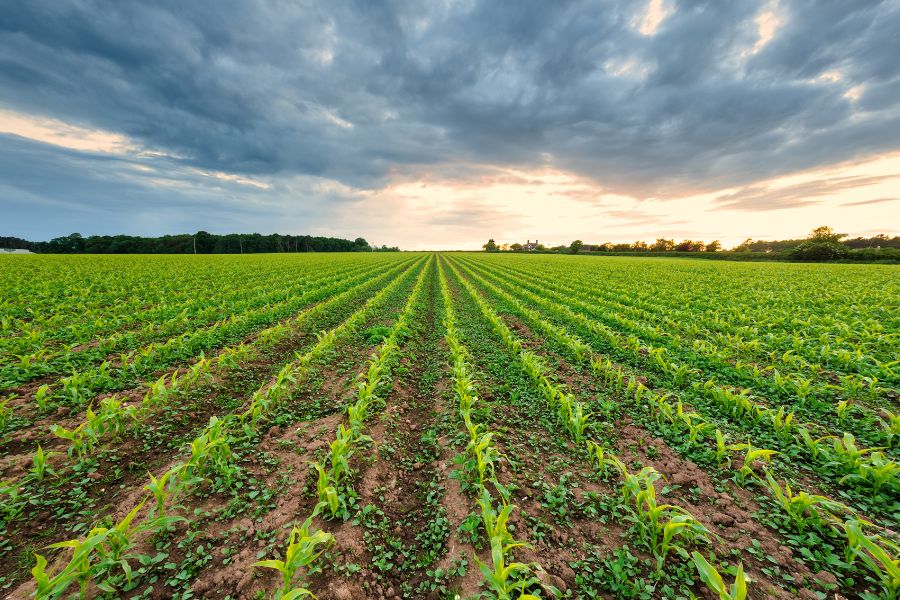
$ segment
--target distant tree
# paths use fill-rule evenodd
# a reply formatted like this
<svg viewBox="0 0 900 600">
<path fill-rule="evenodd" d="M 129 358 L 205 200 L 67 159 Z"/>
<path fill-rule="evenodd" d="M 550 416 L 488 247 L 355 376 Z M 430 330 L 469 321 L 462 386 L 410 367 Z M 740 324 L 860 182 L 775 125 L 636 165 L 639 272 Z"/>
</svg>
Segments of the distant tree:
<svg viewBox="0 0 900 600">
<path fill-rule="evenodd" d="M 749 252 L 754 241 L 750 238 L 748 238 L 743 242 L 733 248 L 732 251 L 739 252 Z"/>
<path fill-rule="evenodd" d="M 501 247 L 501 251 L 506 252 L 510 250 L 510 246 L 508 243 L 504 243 Z"/>
<path fill-rule="evenodd" d="M 545 244 L 537 243 L 534 249 L 535 251 L 540 252 L 544 251 L 546 250 L 546 246 L 544 245 Z"/>
<path fill-rule="evenodd" d="M 569 247 L 569 251 L 573 254 L 577 254 L 582 248 L 584 244 L 583 244 L 582 240 L 574 240 Z"/>
<path fill-rule="evenodd" d="M 612 251 L 621 252 L 625 252 L 630 251 L 634 248 L 631 244 L 627 243 L 620 243 L 612 245 Z"/>
<path fill-rule="evenodd" d="M 215 250 L 216 241 L 215 236 L 205 231 L 200 230 L 194 235 L 196 246 L 196 253 L 203 254 L 211 253 Z"/>
<path fill-rule="evenodd" d="M 714 240 L 706 245 L 705 252 L 717 252 L 721 250 L 722 246 L 720 240 Z"/>
<path fill-rule="evenodd" d="M 35 247 L 35 243 L 18 237 L 0 237 L 0 248 L 9 249 L 26 249 L 31 250 Z"/>
<path fill-rule="evenodd" d="M 492 237 L 487 243 L 483 245 L 483 249 L 488 252 L 497 252 L 498 250 L 497 244 Z"/>
<path fill-rule="evenodd" d="M 363 238 L 359 237 L 354 240 L 353 245 L 353 251 L 359 251 L 357 252 L 367 251 L 371 251 L 372 249 L 367 241 Z"/>
<path fill-rule="evenodd" d="M 80 233 L 75 232 L 67 236 L 63 236 L 51 239 L 50 241 L 43 245 L 42 251 L 46 251 L 52 253 L 65 253 L 67 254 L 84 252 L 85 246 L 85 240 Z"/>
<path fill-rule="evenodd" d="M 674 240 L 668 239 L 658 238 L 654 244 L 650 246 L 650 250 L 655 251 L 664 251 L 666 252 L 671 251 L 675 248 L 675 244 Z"/>
<path fill-rule="evenodd" d="M 691 240 L 687 239 L 675 245 L 674 250 L 682 252 L 699 252 L 705 250 L 705 245 L 703 241 L 697 240 Z"/>
<path fill-rule="evenodd" d="M 509 245 L 509 249 L 513 252 L 521 252 L 523 249 L 523 245 L 519 243 L 513 243 Z"/>
<path fill-rule="evenodd" d="M 847 237 L 847 234 L 843 234 L 835 233 L 831 227 L 827 226 L 821 226 L 812 230 L 812 231 L 808 237 L 811 240 L 820 241 L 839 242 L 842 238 Z"/>
<path fill-rule="evenodd" d="M 835 233 L 829 226 L 822 226 L 814 229 L 805 241 L 789 251 L 789 256 L 797 260 L 822 261 L 838 259 L 846 257 L 850 251 L 839 240 L 847 235 Z"/>
<path fill-rule="evenodd" d="M 843 239 L 841 243 L 845 245 L 849 248 L 900 248 L 900 236 L 889 237 L 887 234 L 879 234 L 869 238 L 858 237 L 851 239 Z"/>
<path fill-rule="evenodd" d="M 648 245 L 645 241 L 639 240 L 635 241 L 632 247 L 634 251 L 647 251 L 648 249 Z"/>
</svg>

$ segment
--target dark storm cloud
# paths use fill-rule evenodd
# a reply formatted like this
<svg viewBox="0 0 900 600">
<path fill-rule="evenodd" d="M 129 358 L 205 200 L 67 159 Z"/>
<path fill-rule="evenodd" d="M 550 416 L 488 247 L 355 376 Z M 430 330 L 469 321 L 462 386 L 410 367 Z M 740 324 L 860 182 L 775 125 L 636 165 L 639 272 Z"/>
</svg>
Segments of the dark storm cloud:
<svg viewBox="0 0 900 600">
<path fill-rule="evenodd" d="M 310 229 L 328 224 L 332 207 L 339 207 L 354 199 L 304 178 L 285 179 L 269 189 L 215 178 L 165 157 L 142 157 L 138 160 L 66 149 L 16 136 L 0 134 L 0 235 L 15 235 L 35 239 L 44 239 L 77 231 L 87 234 L 118 233 L 140 235 L 155 235 L 204 229 L 220 233 L 236 231 L 285 231 L 294 225 Z M 287 196 L 302 202 L 284 204 L 283 199 Z M 315 206 L 311 199 L 326 200 L 323 206 Z"/>
<path fill-rule="evenodd" d="M 0 14 L 0 107 L 123 134 L 139 145 L 167 154 L 173 165 L 258 177 L 322 176 L 354 187 L 377 188 L 395 173 L 467 172 L 466 165 L 549 166 L 572 171 L 601 183 L 607 191 L 661 197 L 754 183 L 758 179 L 900 148 L 900 35 L 898 2 L 784 0 L 777 4 L 781 22 L 772 40 L 752 55 L 762 2 L 677 1 L 654 36 L 643 36 L 634 25 L 646 5 L 632 2 L 404 2 L 306 2 L 33 0 L 8 4 Z M 39 184 L 18 176 L 12 166 L 24 160 L 14 144 L 3 153 L 4 184 L 38 192 Z M 88 171 L 107 167 L 109 159 L 92 155 L 81 158 Z M 99 174 L 102 192 L 115 195 L 115 182 Z M 755 201 L 752 194 L 723 202 L 739 207 Z M 843 94 L 855 85 L 863 86 L 856 102 Z M 838 83 L 821 79 L 830 70 L 843 74 Z"/>
</svg>

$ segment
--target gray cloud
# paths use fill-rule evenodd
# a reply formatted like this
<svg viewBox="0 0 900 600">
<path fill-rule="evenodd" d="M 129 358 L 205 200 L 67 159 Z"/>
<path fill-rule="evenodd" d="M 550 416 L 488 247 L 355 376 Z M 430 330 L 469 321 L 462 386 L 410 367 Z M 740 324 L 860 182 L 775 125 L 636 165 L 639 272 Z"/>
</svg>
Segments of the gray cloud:
<svg viewBox="0 0 900 600">
<path fill-rule="evenodd" d="M 489 227 L 499 227 L 504 231 L 510 230 L 521 223 L 518 215 L 486 205 L 478 199 L 467 199 L 463 198 L 460 203 L 448 208 L 444 209 L 438 214 L 426 217 L 423 222 L 428 225 L 450 228 L 468 228 L 475 224 L 485 225 Z"/>
<path fill-rule="evenodd" d="M 884 176 L 846 176 L 808 182 L 772 189 L 764 186 L 751 186 L 730 194 L 718 196 L 713 203 L 717 210 L 767 211 L 819 204 L 821 201 L 814 198 L 899 178 L 900 175 L 886 175 Z M 874 201 L 868 201 L 848 204 L 868 204 Z"/>
<path fill-rule="evenodd" d="M 9 4 L 0 14 L 0 106 L 123 134 L 144 147 L 166 153 L 165 167 L 171 170 L 202 169 L 266 178 L 274 183 L 268 197 L 290 203 L 291 177 L 330 178 L 357 189 L 377 189 L 395 176 L 482 177 L 482 165 L 559 168 L 599 182 L 605 190 L 643 197 L 667 197 L 740 185 L 750 188 L 718 204 L 734 208 L 763 209 L 804 204 L 801 196 L 767 194 L 752 187 L 760 179 L 900 148 L 900 35 L 900 7 L 897 2 L 785 0 L 779 3 L 783 23 L 772 40 L 755 55 L 747 54 L 758 38 L 754 19 L 765 3 L 681 0 L 652 37 L 642 36 L 632 25 L 643 5 L 629 2 L 412 2 L 318 1 L 297 3 L 225 1 L 101 2 L 93 0 L 37 0 Z M 88 210 L 102 197 L 108 211 L 124 210 L 123 196 L 166 204 L 172 196 L 108 157 L 55 150 L 56 165 L 44 149 L 45 170 L 65 174 L 53 182 L 27 163 L 36 149 L 12 142 L 1 154 L 5 204 L 24 196 L 76 203 Z M 259 201 L 266 193 L 235 187 L 233 197 Z M 83 193 L 66 184 L 76 175 L 89 184 Z M 839 83 L 816 79 L 830 70 L 843 74 Z M 863 86 L 856 102 L 843 94 L 854 85 Z M 179 205 L 186 210 L 203 210 L 201 199 Z M 313 187 L 303 191 L 326 203 Z M 203 194 L 182 192 L 179 201 Z M 200 180 L 184 171 L 194 187 Z"/>
<path fill-rule="evenodd" d="M 856 206 L 876 204 L 900 201 L 900 198 L 892 198 L 879 198 L 861 201 L 843 203 L 842 206 Z"/>
</svg>

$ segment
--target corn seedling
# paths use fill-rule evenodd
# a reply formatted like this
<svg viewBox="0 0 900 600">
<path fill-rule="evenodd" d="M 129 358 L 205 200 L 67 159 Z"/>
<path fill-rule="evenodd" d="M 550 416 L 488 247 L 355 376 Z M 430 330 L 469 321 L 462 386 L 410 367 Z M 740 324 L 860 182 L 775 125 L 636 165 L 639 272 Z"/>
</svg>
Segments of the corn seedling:
<svg viewBox="0 0 900 600">
<path fill-rule="evenodd" d="M 745 600 L 747 596 L 747 580 L 741 563 L 738 565 L 735 577 L 735 581 L 731 586 L 727 586 L 718 570 L 706 560 L 704 556 L 695 550 L 691 554 L 695 566 L 702 581 L 716 594 L 720 600 Z"/>
<path fill-rule="evenodd" d="M 890 459 L 882 451 L 875 451 L 868 456 L 867 460 L 859 462 L 855 472 L 850 473 L 842 478 L 841 482 L 855 481 L 872 486 L 874 492 L 878 493 L 885 488 L 896 491 L 900 484 L 900 464 Z"/>
<path fill-rule="evenodd" d="M 156 518 L 135 522 L 136 517 L 146 500 L 136 506 L 120 521 L 110 527 L 96 526 L 84 537 L 53 544 L 47 547 L 69 549 L 73 552 L 70 560 L 59 572 L 51 576 L 46 570 L 47 562 L 42 555 L 35 555 L 36 564 L 32 571 L 37 584 L 37 598 L 58 597 L 75 582 L 79 585 L 80 597 L 84 597 L 88 583 L 93 579 L 99 589 L 108 593 L 115 593 L 117 585 L 115 573 L 120 570 L 129 584 L 132 579 L 131 560 L 144 558 L 131 553 L 140 535 L 145 532 L 158 531 L 169 526 L 173 518 Z"/>
<path fill-rule="evenodd" d="M 887 598 L 893 599 L 897 598 L 900 587 L 900 557 L 900 546 L 880 536 L 869 536 L 863 531 L 864 522 L 856 519 L 850 519 L 843 524 L 848 540 L 848 563 L 858 559 L 865 565 L 883 587 Z"/>
<path fill-rule="evenodd" d="M 892 447 L 896 445 L 900 442 L 900 413 L 896 414 L 886 409 L 882 409 L 882 426 L 889 445 Z"/>
<path fill-rule="evenodd" d="M 9 401 L 16 396 L 9 396 L 0 401 L 0 432 L 4 432 L 13 416 L 13 408 L 8 406 Z"/>
<path fill-rule="evenodd" d="M 586 446 L 592 461 L 601 475 L 605 477 L 609 466 L 613 466 L 620 465 L 617 467 L 620 472 L 624 466 L 615 455 L 609 452 L 601 445 L 588 439 Z"/>
<path fill-rule="evenodd" d="M 295 581 L 299 569 L 304 568 L 309 569 L 311 564 L 326 550 L 334 543 L 334 538 L 331 534 L 318 530 L 309 533 L 313 517 L 308 517 L 301 527 L 294 527 L 291 531 L 284 559 L 266 560 L 257 562 L 252 566 L 273 569 L 280 573 L 282 580 L 282 587 L 274 594 L 274 600 L 291 600 L 308 596 L 314 597 L 311 591 L 306 588 L 303 580 Z"/>
<path fill-rule="evenodd" d="M 187 475 L 188 469 L 186 464 L 179 464 L 167 471 L 157 479 L 153 474 L 149 473 L 150 482 L 143 488 L 152 494 L 156 504 L 152 510 L 154 515 L 159 518 L 166 518 L 166 507 L 177 499 L 185 489 L 202 481 L 202 477 L 191 477 Z M 178 507 L 169 506 L 170 510 Z"/>
<path fill-rule="evenodd" d="M 665 508 L 666 522 L 656 519 L 655 526 L 657 533 L 654 537 L 653 552 L 657 559 L 657 572 L 660 573 L 670 551 L 674 551 L 683 558 L 688 558 L 688 553 L 683 544 L 695 543 L 699 541 L 708 542 L 709 530 L 686 511 L 680 508 L 668 505 L 664 505 L 655 509 Z"/>
<path fill-rule="evenodd" d="M 823 442 L 835 438 L 835 436 L 825 436 L 814 439 L 806 427 L 801 426 L 798 429 L 800 435 L 807 449 L 810 453 L 813 459 L 818 459 L 821 453 L 826 446 L 823 446 Z"/>
<path fill-rule="evenodd" d="M 499 537 L 490 537 L 492 567 L 486 566 L 476 555 L 475 559 L 485 579 L 487 586 L 496 596 L 497 600 L 540 600 L 538 596 L 528 593 L 527 589 L 539 585 L 539 580 L 532 575 L 532 566 L 519 562 L 507 562 L 507 555 L 510 550 L 518 546 L 525 546 L 522 542 L 504 544 Z"/>
<path fill-rule="evenodd" d="M 508 519 L 514 507 L 505 503 L 499 513 L 494 507 L 489 493 L 484 489 L 478 501 L 482 514 L 482 520 L 486 535 L 490 542 L 491 548 L 492 568 L 484 564 L 476 556 L 476 560 L 490 590 L 496 594 L 498 599 L 531 599 L 538 600 L 536 596 L 526 593 L 526 589 L 539 583 L 537 579 L 531 575 L 531 566 L 516 562 L 507 563 L 507 557 L 514 548 L 528 546 L 523 542 L 516 541 L 507 528 Z"/>
<path fill-rule="evenodd" d="M 50 389 L 48 384 L 43 384 L 35 390 L 34 398 L 40 412 L 45 412 L 49 409 Z"/>
<path fill-rule="evenodd" d="M 86 421 L 71 430 L 57 424 L 51 425 L 50 429 L 52 434 L 69 442 L 69 456 L 75 454 L 80 460 L 92 452 L 95 445 L 98 440 L 97 432 L 90 427 L 90 423 Z"/>
<path fill-rule="evenodd" d="M 0 515 L 4 524 L 12 521 L 21 515 L 28 501 L 27 497 L 23 496 L 20 490 L 19 483 L 14 481 L 0 481 L 0 511 Z"/>
<path fill-rule="evenodd" d="M 846 513 L 848 510 L 846 506 L 820 495 L 809 494 L 805 491 L 801 491 L 795 494 L 786 481 L 783 489 L 767 469 L 765 475 L 765 482 L 773 497 L 784 512 L 789 518 L 792 525 L 802 534 L 811 524 L 819 524 L 823 521 L 822 516 L 834 517 L 835 513 Z"/>
<path fill-rule="evenodd" d="M 731 460 L 729 452 L 730 448 L 726 443 L 725 435 L 720 429 L 716 428 L 715 432 L 716 448 L 716 459 L 720 467 L 725 466 L 731 469 Z"/>
<path fill-rule="evenodd" d="M 838 419 L 839 423 L 843 424 L 846 418 L 852 409 L 853 405 L 850 400 L 843 400 L 838 402 L 836 409 Z"/>
<path fill-rule="evenodd" d="M 30 470 L 30 474 L 36 479 L 40 481 L 48 474 L 55 474 L 48 461 L 54 456 L 62 454 L 58 452 L 45 452 L 39 443 L 38 447 L 32 458 L 32 467 Z"/>
<path fill-rule="evenodd" d="M 746 443 L 742 443 L 729 446 L 729 450 L 739 451 L 744 450 L 745 452 L 743 463 L 736 475 L 736 482 L 743 487 L 751 476 L 754 480 L 760 480 L 754 469 L 754 465 L 758 462 L 762 464 L 768 464 L 777 451 L 758 448 L 754 448 L 749 441 Z"/>
<path fill-rule="evenodd" d="M 866 454 L 884 448 L 860 448 L 856 443 L 855 438 L 850 432 L 845 432 L 842 438 L 832 438 L 832 460 L 830 464 L 839 466 L 847 470 L 854 470 L 858 468 Z"/>
</svg>

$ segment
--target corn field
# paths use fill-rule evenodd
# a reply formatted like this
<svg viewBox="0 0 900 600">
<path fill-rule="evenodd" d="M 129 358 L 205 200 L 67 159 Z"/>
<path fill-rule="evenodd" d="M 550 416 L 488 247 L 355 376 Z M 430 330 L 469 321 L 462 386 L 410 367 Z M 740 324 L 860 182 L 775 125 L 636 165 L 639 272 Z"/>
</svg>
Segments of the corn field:
<svg viewBox="0 0 900 600">
<path fill-rule="evenodd" d="M 0 256 L 0 595 L 11 598 L 428 599 L 669 598 L 831 598 L 898 599 L 900 587 L 900 276 L 888 265 L 827 265 L 474 253 L 352 253 L 226 256 Z"/>
</svg>

